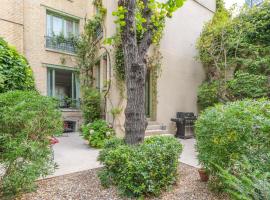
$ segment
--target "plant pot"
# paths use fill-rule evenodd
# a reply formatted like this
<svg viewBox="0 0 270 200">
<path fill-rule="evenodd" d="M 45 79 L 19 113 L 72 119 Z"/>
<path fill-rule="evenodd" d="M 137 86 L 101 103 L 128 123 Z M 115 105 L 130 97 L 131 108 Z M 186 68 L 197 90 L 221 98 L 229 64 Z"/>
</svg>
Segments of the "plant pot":
<svg viewBox="0 0 270 200">
<path fill-rule="evenodd" d="M 200 169 L 198 170 L 200 177 L 201 181 L 203 182 L 207 182 L 209 180 L 209 176 L 205 169 Z"/>
</svg>

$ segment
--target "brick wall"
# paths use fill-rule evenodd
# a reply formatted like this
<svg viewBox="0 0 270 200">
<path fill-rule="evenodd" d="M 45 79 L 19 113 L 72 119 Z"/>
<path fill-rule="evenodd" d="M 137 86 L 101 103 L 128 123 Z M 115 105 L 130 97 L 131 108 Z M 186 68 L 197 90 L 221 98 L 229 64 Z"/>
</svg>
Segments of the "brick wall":
<svg viewBox="0 0 270 200">
<path fill-rule="evenodd" d="M 1 26 L 0 32 L 0 36 L 2 37 L 8 42 L 12 45 L 14 45 L 22 54 L 23 50 L 23 21 L 24 23 L 23 14 L 23 8 L 24 0 L 1 0 L 0 13 L 0 28 Z"/>
</svg>

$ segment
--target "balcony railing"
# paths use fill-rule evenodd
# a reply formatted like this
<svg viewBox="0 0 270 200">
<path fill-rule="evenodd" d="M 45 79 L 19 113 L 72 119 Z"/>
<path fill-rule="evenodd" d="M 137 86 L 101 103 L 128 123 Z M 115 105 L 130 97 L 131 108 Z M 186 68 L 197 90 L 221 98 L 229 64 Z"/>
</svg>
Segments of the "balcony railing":
<svg viewBox="0 0 270 200">
<path fill-rule="evenodd" d="M 263 3 L 263 0 L 246 0 L 246 2 L 250 7 L 257 6 Z"/>
<path fill-rule="evenodd" d="M 76 50 L 76 48 L 74 42 L 66 40 L 59 40 L 57 37 L 45 36 L 46 40 L 46 48 L 52 49 L 54 50 L 61 51 L 69 53 L 75 54 Z"/>
<path fill-rule="evenodd" d="M 63 100 L 59 100 L 59 107 L 62 108 L 78 109 L 80 109 L 80 99 L 61 99 Z"/>
</svg>

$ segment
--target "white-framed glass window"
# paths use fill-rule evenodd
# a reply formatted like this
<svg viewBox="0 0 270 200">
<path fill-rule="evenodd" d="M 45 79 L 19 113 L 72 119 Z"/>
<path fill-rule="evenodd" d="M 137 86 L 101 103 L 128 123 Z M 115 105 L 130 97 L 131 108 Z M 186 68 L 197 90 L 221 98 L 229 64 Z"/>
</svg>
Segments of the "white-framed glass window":
<svg viewBox="0 0 270 200">
<path fill-rule="evenodd" d="M 78 36 L 79 34 L 79 21 L 75 19 L 69 18 L 71 17 L 67 17 L 51 12 L 47 12 L 47 36 L 51 36 L 63 34 L 66 37 L 70 37 L 68 36 L 73 35 Z"/>
</svg>

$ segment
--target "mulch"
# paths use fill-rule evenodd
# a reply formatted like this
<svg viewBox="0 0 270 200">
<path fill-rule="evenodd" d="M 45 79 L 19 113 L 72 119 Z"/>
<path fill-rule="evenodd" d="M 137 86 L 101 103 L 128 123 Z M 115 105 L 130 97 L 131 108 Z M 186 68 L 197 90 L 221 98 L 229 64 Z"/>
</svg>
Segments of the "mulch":
<svg viewBox="0 0 270 200">
<path fill-rule="evenodd" d="M 37 182 L 38 187 L 36 192 L 25 194 L 15 200 L 124 200 L 125 198 L 120 197 L 116 188 L 114 187 L 107 188 L 103 188 L 100 183 L 97 173 L 100 169 L 99 168 L 66 175 L 47 179 L 41 180 Z M 169 191 L 164 192 L 160 197 L 152 198 L 145 198 L 148 200 L 228 200 L 227 196 L 220 194 L 216 194 L 210 191 L 207 186 L 207 183 L 201 182 L 196 168 L 186 165 L 181 163 L 179 169 L 180 177 L 176 185 L 172 187 Z"/>
</svg>

